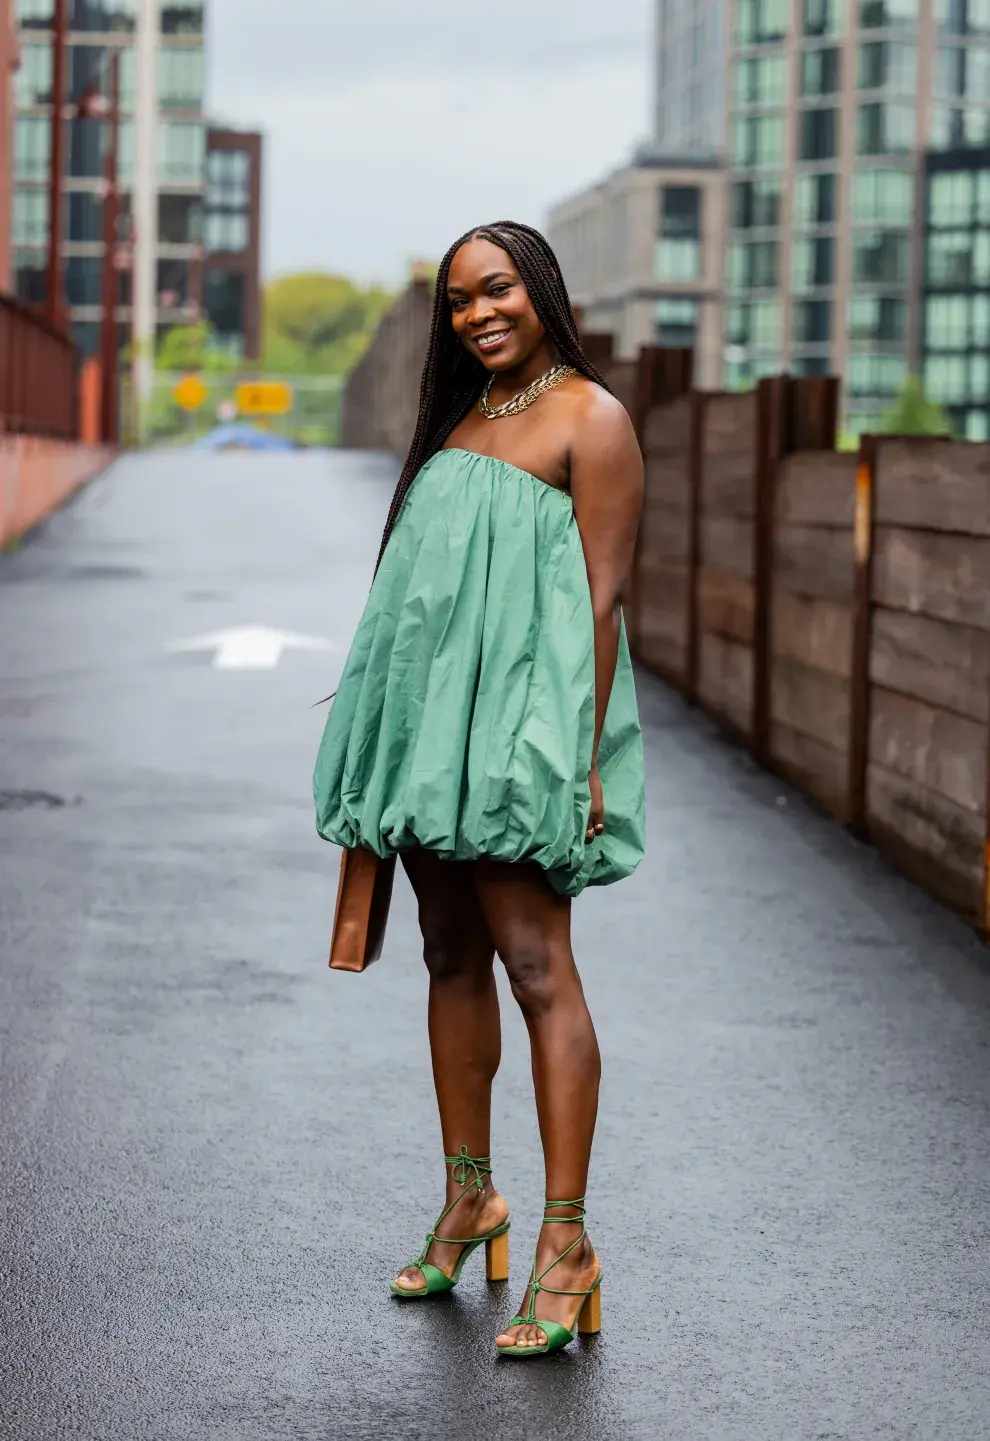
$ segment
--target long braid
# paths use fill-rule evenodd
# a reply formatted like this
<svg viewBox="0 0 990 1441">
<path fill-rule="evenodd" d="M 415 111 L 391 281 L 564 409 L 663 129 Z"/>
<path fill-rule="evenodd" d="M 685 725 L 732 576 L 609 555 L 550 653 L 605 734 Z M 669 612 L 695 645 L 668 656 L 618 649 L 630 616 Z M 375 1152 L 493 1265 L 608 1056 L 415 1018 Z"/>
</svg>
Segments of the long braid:
<svg viewBox="0 0 990 1441">
<path fill-rule="evenodd" d="M 420 390 L 419 410 L 415 432 L 390 505 L 378 559 L 379 564 L 412 483 L 426 461 L 439 450 L 476 400 L 488 373 L 481 362 L 466 351 L 453 332 L 447 295 L 447 282 L 453 257 L 463 244 L 475 238 L 488 240 L 507 252 L 515 264 L 536 313 L 564 362 L 608 391 L 608 384 L 583 353 L 576 321 L 557 258 L 546 239 L 537 230 L 514 221 L 501 221 L 465 232 L 447 251 L 438 269 L 430 335 Z"/>
</svg>

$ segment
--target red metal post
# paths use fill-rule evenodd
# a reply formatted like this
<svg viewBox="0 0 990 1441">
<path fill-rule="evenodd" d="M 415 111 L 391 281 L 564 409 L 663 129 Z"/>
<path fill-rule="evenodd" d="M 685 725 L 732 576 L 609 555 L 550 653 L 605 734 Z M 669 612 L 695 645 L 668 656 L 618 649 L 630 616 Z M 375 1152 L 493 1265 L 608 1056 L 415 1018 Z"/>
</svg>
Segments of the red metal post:
<svg viewBox="0 0 990 1441">
<path fill-rule="evenodd" d="M 64 137 L 65 133 L 63 111 L 65 86 L 66 24 L 66 0 L 54 0 L 52 27 L 52 77 L 49 197 L 49 244 L 46 313 L 51 324 L 61 327 L 64 319 L 62 301 L 62 184 L 64 164 Z"/>
<path fill-rule="evenodd" d="M 876 507 L 877 439 L 870 434 L 861 437 L 856 480 L 853 546 L 854 558 L 854 596 L 850 706 L 848 803 L 848 823 L 855 833 L 863 837 L 867 835 L 867 786 L 870 740 L 872 631 L 873 627 L 873 563 Z"/>
<path fill-rule="evenodd" d="M 110 59 L 109 95 L 110 109 L 108 116 L 109 128 L 105 179 L 103 284 L 102 289 L 103 318 L 101 332 L 102 400 L 101 409 L 101 426 L 104 443 L 116 445 L 118 424 L 118 365 L 119 343 L 116 315 L 118 286 L 117 281 L 117 240 L 119 200 L 118 189 L 118 160 L 120 105 L 120 50 L 115 48 Z"/>
</svg>

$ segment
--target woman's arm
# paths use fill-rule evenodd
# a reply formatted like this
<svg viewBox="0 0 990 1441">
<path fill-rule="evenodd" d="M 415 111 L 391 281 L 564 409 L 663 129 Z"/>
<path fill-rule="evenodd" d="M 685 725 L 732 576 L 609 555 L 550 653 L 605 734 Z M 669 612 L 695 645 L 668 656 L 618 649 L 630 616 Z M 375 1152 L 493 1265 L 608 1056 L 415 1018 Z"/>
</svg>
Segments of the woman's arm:
<svg viewBox="0 0 990 1441">
<path fill-rule="evenodd" d="M 597 767 L 598 750 L 617 663 L 622 603 L 628 594 L 644 488 L 643 462 L 631 421 L 624 407 L 613 397 L 595 387 L 576 427 L 571 449 L 570 482 L 575 514 L 585 554 L 594 620 L 595 682 L 595 722 L 590 783 L 592 799 L 590 825 L 604 821 L 604 807 Z"/>
</svg>

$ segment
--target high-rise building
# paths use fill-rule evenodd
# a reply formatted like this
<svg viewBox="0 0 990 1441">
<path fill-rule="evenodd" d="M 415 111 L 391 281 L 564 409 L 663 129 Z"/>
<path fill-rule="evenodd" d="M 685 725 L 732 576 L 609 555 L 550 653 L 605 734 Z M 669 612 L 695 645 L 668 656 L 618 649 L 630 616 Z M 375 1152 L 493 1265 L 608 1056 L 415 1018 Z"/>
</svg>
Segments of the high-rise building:
<svg viewBox="0 0 990 1441">
<path fill-rule="evenodd" d="M 260 264 L 263 137 L 259 133 L 215 126 L 208 130 L 204 237 L 205 243 L 204 312 L 224 350 L 238 359 L 257 359 L 262 352 Z"/>
<path fill-rule="evenodd" d="M 665 156 L 722 157 L 726 146 L 725 47 L 726 0 L 657 0 L 654 145 Z"/>
<path fill-rule="evenodd" d="M 990 441 L 990 145 L 983 148 L 960 148 L 929 154 L 924 183 L 924 304 L 922 328 L 923 377 L 926 395 L 946 408 L 956 435 L 975 441 Z"/>
<path fill-rule="evenodd" d="M 744 384 L 783 367 L 800 374 L 842 374 L 848 426 L 867 429 L 890 403 L 909 371 L 920 370 L 923 344 L 924 202 L 926 152 L 984 145 L 990 138 L 990 0 L 730 0 L 730 153 L 732 196 L 727 341 L 729 383 Z"/>
<path fill-rule="evenodd" d="M 88 88 L 106 92 L 110 52 L 119 50 L 121 90 L 119 147 L 120 237 L 126 240 L 133 221 L 137 241 L 133 268 L 121 268 L 117 311 L 122 341 L 130 339 L 137 304 L 139 333 L 150 343 L 154 334 L 199 316 L 202 285 L 202 216 L 205 181 L 206 127 L 203 112 L 204 76 L 204 0 L 71 0 L 66 63 L 64 217 L 62 252 L 64 296 L 78 349 L 85 355 L 98 350 L 102 309 L 104 159 L 108 121 L 80 116 L 77 108 Z M 27 301 L 43 302 L 46 290 L 51 121 L 53 0 L 16 0 L 22 61 L 17 78 L 14 157 L 13 252 L 17 292 Z M 150 226 L 155 245 L 141 243 Z"/>
<path fill-rule="evenodd" d="M 10 260 L 10 230 L 12 191 L 13 83 L 19 56 L 12 0 L 0 0 L 0 291 L 9 289 L 11 283 Z"/>
</svg>

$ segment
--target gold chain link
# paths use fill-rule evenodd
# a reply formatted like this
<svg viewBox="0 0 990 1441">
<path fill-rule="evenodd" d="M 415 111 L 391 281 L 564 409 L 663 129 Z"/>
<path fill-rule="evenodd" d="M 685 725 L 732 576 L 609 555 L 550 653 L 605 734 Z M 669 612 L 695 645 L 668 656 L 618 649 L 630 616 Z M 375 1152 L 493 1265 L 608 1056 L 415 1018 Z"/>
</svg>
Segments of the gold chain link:
<svg viewBox="0 0 990 1441">
<path fill-rule="evenodd" d="M 527 409 L 542 395 L 558 385 L 570 376 L 578 373 L 574 367 L 564 364 L 558 364 L 498 408 L 491 406 L 488 397 L 496 376 L 491 376 L 479 400 L 478 406 L 482 415 L 491 420 L 517 414 Z"/>
</svg>

